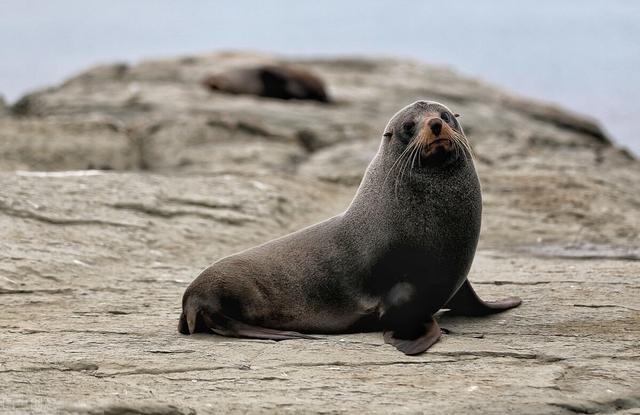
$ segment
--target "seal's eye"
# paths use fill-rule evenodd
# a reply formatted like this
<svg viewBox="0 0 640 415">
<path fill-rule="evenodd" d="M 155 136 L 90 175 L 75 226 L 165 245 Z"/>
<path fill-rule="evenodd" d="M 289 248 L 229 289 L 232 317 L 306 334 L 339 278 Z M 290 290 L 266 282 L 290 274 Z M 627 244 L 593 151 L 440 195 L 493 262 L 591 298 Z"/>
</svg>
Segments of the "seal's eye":
<svg viewBox="0 0 640 415">
<path fill-rule="evenodd" d="M 413 121 L 405 121 L 407 122 L 403 123 L 402 128 L 403 133 L 408 134 L 406 135 L 412 134 L 414 129 L 415 129 L 415 122 Z"/>
<path fill-rule="evenodd" d="M 448 112 L 443 112 L 440 117 L 444 122 L 449 123 L 451 122 L 451 118 Z"/>
</svg>

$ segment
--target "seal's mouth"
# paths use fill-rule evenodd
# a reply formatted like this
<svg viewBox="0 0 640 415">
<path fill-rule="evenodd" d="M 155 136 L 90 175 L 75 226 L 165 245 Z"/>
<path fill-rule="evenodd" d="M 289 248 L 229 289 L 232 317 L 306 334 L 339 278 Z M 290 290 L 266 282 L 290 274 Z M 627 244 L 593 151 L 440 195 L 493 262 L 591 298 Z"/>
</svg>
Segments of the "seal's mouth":
<svg viewBox="0 0 640 415">
<path fill-rule="evenodd" d="M 446 161 L 456 154 L 456 150 L 453 135 L 454 133 L 449 126 L 442 122 L 439 117 L 434 117 L 425 119 L 418 137 L 418 144 L 421 149 L 420 154 L 422 160 L 427 164 L 438 164 Z"/>
<path fill-rule="evenodd" d="M 449 138 L 439 138 L 432 141 L 427 145 L 426 150 L 429 151 L 436 148 L 440 148 L 445 147 L 445 148 L 450 147 L 453 145 L 452 140 Z"/>
<path fill-rule="evenodd" d="M 453 142 L 447 139 L 440 139 L 432 143 L 422 150 L 421 155 L 422 161 L 427 165 L 435 165 L 442 164 L 453 158 L 456 154 Z"/>
</svg>

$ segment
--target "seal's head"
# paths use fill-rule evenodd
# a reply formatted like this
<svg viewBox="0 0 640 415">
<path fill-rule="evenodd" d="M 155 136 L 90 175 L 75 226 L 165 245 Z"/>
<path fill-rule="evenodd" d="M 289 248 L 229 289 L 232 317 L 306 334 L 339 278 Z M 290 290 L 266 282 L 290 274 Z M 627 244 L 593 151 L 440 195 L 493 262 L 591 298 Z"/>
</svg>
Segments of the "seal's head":
<svg viewBox="0 0 640 415">
<path fill-rule="evenodd" d="M 386 127 L 383 135 L 388 142 L 388 148 L 398 159 L 407 157 L 412 163 L 412 167 L 429 167 L 450 165 L 454 161 L 471 157 L 471 150 L 463 131 L 457 119 L 458 115 L 454 113 L 442 104 L 431 101 L 418 101 L 407 106 L 394 115 Z"/>
</svg>

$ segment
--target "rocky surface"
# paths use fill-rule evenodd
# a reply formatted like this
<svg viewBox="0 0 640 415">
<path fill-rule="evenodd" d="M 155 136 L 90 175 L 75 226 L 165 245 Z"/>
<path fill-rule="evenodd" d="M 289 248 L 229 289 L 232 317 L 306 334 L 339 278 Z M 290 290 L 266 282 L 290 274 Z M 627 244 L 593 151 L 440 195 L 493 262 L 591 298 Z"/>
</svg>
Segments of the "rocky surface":
<svg viewBox="0 0 640 415">
<path fill-rule="evenodd" d="M 640 413 L 640 162 L 613 145 L 593 121 L 558 108 L 518 97 L 448 70 L 400 60 L 353 58 L 285 61 L 311 69 L 327 80 L 335 105 L 208 93 L 198 82 L 208 73 L 247 63 L 275 61 L 279 58 L 257 54 L 223 53 L 211 55 L 101 66 L 74 77 L 61 85 L 31 94 L 0 113 L 0 305 L 0 413 L 178 414 L 242 412 L 506 413 Z M 519 295 L 525 303 L 513 311 L 483 319 L 439 316 L 441 326 L 450 331 L 429 353 L 407 358 L 383 342 L 380 333 L 323 336 L 322 340 L 277 342 L 233 339 L 209 335 L 180 336 L 176 330 L 182 292 L 199 271 L 218 258 L 336 214 L 347 206 L 389 117 L 401 107 L 421 97 L 442 101 L 458 113 L 474 148 L 484 193 L 484 218 L 480 247 L 470 277 L 484 298 Z"/>
</svg>

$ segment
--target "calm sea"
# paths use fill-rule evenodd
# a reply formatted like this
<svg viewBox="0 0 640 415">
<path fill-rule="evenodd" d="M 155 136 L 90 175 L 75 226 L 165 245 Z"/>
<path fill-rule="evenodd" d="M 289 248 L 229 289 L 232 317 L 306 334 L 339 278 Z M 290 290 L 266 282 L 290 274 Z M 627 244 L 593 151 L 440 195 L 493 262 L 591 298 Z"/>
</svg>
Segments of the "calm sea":
<svg viewBox="0 0 640 415">
<path fill-rule="evenodd" d="M 448 65 L 464 73 L 482 78 L 522 94 L 558 103 L 576 111 L 596 117 L 619 143 L 640 154 L 640 37 L 640 0 L 620 0 L 514 1 L 510 0 L 404 1 L 327 0 L 320 2 L 286 0 L 256 1 L 242 0 L 209 2 L 197 1 L 141 0 L 132 1 L 80 0 L 38 1 L 34 0 L 0 1 L 0 93 L 11 102 L 27 91 L 56 82 L 94 63 L 203 52 L 219 49 L 253 49 L 297 55 L 370 54 L 407 56 L 433 63 Z"/>
</svg>

